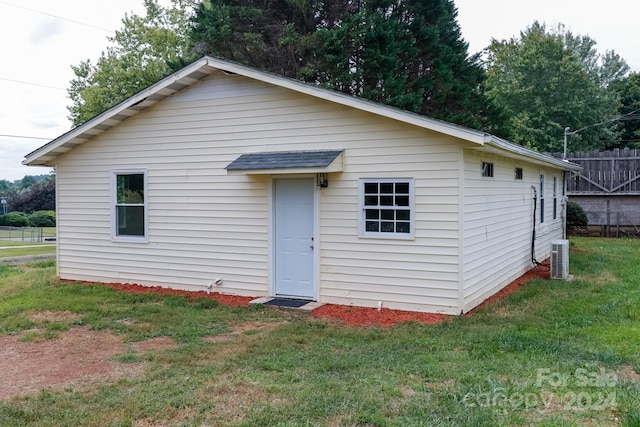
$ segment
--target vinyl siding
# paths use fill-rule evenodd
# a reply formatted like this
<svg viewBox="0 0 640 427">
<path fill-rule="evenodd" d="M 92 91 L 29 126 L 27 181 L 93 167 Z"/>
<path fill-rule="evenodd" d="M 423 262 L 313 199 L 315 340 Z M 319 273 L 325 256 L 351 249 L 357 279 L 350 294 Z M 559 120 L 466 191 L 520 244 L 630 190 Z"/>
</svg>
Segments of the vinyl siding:
<svg viewBox="0 0 640 427">
<path fill-rule="evenodd" d="M 560 212 L 562 187 L 562 171 L 547 169 L 531 164 L 519 162 L 498 156 L 484 155 L 472 150 L 466 150 L 464 165 L 464 272 L 463 305 L 465 313 L 533 267 L 531 260 L 531 243 L 533 227 L 533 208 L 534 186 L 537 197 L 535 256 L 540 263 L 550 256 L 551 241 L 562 237 L 562 218 Z M 545 197 L 545 223 L 540 225 L 540 173 L 546 174 Z M 553 175 L 558 176 L 558 218 L 553 219 Z M 494 163 L 494 177 L 481 177 L 481 165 L 483 161 Z M 515 180 L 515 167 L 523 168 L 523 180 Z"/>
<path fill-rule="evenodd" d="M 224 167 L 243 153 L 286 150 L 344 149 L 344 172 L 329 174 L 329 187 L 319 190 L 319 300 L 323 302 L 375 306 L 382 299 L 384 307 L 459 314 L 459 190 L 462 153 L 459 143 L 453 138 L 238 76 L 218 73 L 173 95 L 60 157 L 57 165 L 58 195 L 59 275 L 65 279 L 167 286 L 189 290 L 201 290 L 218 276 L 224 283 L 214 291 L 260 296 L 270 293 L 270 176 L 227 175 Z M 360 238 L 359 185 L 360 178 L 412 178 L 414 183 L 415 237 L 411 240 Z M 148 183 L 148 244 L 111 241 L 110 194 L 110 170 L 126 168 L 146 168 Z"/>
</svg>

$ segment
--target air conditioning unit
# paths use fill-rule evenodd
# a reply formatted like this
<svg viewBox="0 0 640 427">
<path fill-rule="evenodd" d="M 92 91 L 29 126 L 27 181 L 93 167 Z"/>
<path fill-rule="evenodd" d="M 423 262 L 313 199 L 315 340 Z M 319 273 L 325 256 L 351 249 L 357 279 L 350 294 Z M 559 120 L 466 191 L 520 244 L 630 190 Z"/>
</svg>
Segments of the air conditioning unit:
<svg viewBox="0 0 640 427">
<path fill-rule="evenodd" d="M 554 240 L 551 244 L 551 279 L 556 279 L 567 280 L 569 277 L 569 244 L 568 240 Z"/>
</svg>

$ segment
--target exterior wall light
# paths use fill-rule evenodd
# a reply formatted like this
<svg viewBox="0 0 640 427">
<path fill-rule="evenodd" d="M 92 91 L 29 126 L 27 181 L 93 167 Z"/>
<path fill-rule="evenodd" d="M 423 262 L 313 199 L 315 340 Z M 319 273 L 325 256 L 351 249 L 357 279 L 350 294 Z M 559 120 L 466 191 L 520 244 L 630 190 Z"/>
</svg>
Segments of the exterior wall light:
<svg viewBox="0 0 640 427">
<path fill-rule="evenodd" d="M 328 177 L 326 172 L 322 172 L 317 174 L 317 185 L 320 187 L 328 187 Z"/>
</svg>

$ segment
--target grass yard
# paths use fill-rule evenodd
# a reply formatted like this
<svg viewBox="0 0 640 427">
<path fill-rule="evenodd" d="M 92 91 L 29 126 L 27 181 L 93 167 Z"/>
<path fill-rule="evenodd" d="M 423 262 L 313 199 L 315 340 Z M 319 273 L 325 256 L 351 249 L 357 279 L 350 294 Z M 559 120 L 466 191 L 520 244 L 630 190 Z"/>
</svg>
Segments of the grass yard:
<svg viewBox="0 0 640 427">
<path fill-rule="evenodd" d="M 31 255 L 56 254 L 56 248 L 55 244 L 48 243 L 46 244 L 25 244 L 17 245 L 15 244 L 11 245 L 7 244 L 5 248 L 5 243 L 0 242 L 0 258 L 14 257 L 21 256 Z"/>
<path fill-rule="evenodd" d="M 0 426 L 147 426 L 151 425 L 328 426 L 492 426 L 496 425 L 595 426 L 640 426 L 640 240 L 573 238 L 569 269 L 576 278 L 571 282 L 535 280 L 499 302 L 472 314 L 435 325 L 408 323 L 389 328 L 354 328 L 295 312 L 258 307 L 243 308 L 222 306 L 211 300 L 188 300 L 181 297 L 122 293 L 105 286 L 58 283 L 52 262 L 11 267 L 0 265 L 0 338 L 18 338 L 21 345 L 56 343 L 75 330 L 92 331 L 102 337 L 116 337 L 126 349 L 112 356 L 109 363 L 130 374 L 97 381 L 76 382 L 0 401 Z M 134 344 L 167 338 L 175 345 L 144 352 L 135 350 Z M 92 347 L 85 348 L 86 358 L 91 359 Z"/>
<path fill-rule="evenodd" d="M 4 258 L 31 255 L 38 256 L 36 255 L 55 254 L 56 252 L 56 245 L 55 241 L 50 241 L 36 242 L 16 240 L 4 240 L 9 238 L 9 233 L 5 230 L 0 230 L 0 259 Z M 43 227 L 43 237 L 46 238 L 56 237 L 56 227 Z M 11 233 L 16 239 L 16 233 L 15 231 Z"/>
</svg>

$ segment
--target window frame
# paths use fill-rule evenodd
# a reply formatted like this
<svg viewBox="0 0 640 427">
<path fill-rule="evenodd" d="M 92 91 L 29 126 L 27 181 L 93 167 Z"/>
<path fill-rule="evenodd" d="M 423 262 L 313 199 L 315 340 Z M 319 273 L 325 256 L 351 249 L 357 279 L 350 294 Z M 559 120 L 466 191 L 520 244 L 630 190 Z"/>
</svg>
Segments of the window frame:
<svg viewBox="0 0 640 427">
<path fill-rule="evenodd" d="M 544 209 L 545 211 L 545 175 L 544 173 L 540 173 L 540 199 L 539 197 L 540 203 L 540 224 L 543 224 L 545 220 Z"/>
<path fill-rule="evenodd" d="M 514 179 L 517 180 L 523 180 L 524 175 L 523 168 L 521 167 L 515 167 L 514 170 Z"/>
<path fill-rule="evenodd" d="M 111 204 L 110 208 L 111 212 L 111 241 L 142 243 L 148 243 L 148 174 L 147 169 L 141 168 L 133 168 L 131 169 L 112 169 L 110 172 L 110 182 Z M 143 207 L 143 219 L 144 235 L 122 235 L 118 234 L 118 206 L 124 205 L 117 202 L 117 184 L 118 176 L 125 175 L 143 175 L 143 203 L 139 205 Z"/>
<path fill-rule="evenodd" d="M 557 216 L 558 210 L 558 203 L 557 197 L 558 193 L 557 188 L 558 190 L 558 180 L 556 175 L 554 175 L 553 178 L 553 216 L 552 214 L 553 220 L 556 220 L 558 215 Z"/>
<path fill-rule="evenodd" d="M 482 161 L 481 166 L 481 176 L 484 177 L 489 178 L 493 178 L 494 176 L 494 164 L 491 162 Z"/>
<path fill-rule="evenodd" d="M 360 224 L 359 229 L 359 237 L 366 238 L 406 240 L 414 240 L 415 232 L 414 183 L 413 178 L 361 178 L 359 184 L 359 192 L 358 196 L 359 200 L 359 220 Z M 387 206 L 378 204 L 377 207 L 365 205 L 365 185 L 369 183 L 376 183 L 380 184 L 393 183 L 406 183 L 409 187 L 408 195 L 409 199 L 407 207 L 398 207 L 397 205 Z M 377 209 L 381 209 L 390 208 L 397 212 L 399 210 L 405 210 L 409 211 L 409 233 L 374 231 L 366 231 L 366 207 Z M 396 194 L 394 189 L 394 195 Z"/>
</svg>

